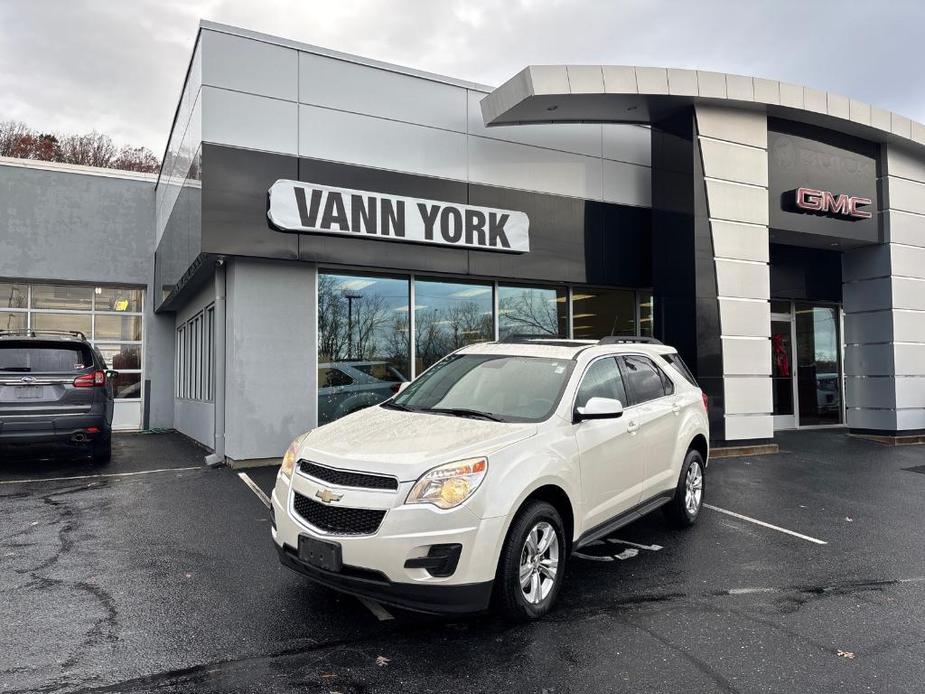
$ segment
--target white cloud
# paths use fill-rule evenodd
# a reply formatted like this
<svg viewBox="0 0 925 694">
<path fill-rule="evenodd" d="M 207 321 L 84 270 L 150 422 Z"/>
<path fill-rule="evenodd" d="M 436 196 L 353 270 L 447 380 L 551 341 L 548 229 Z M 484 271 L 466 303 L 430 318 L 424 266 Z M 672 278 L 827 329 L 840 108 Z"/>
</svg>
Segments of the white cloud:
<svg viewBox="0 0 925 694">
<path fill-rule="evenodd" d="M 841 0 L 750 2 L 739 0 L 702 0 L 682 3 L 665 0 L 485 0 L 481 1 L 371 0 L 139 0 L 118 3 L 111 0 L 0 2 L 0 120 L 19 119 L 38 129 L 70 131 L 101 130 L 121 143 L 141 143 L 163 152 L 200 17 L 477 82 L 497 85 L 530 63 L 606 63 L 688 67 L 762 76 L 836 91 L 925 121 L 925 77 L 921 72 L 919 28 L 925 23 L 925 4 L 915 0 L 863 4 Z"/>
</svg>

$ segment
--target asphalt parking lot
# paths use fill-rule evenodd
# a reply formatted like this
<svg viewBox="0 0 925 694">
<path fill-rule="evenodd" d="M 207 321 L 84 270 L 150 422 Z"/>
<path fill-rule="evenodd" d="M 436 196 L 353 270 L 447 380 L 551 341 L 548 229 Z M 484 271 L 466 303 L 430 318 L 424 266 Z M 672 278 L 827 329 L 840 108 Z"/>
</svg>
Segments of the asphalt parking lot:
<svg viewBox="0 0 925 694">
<path fill-rule="evenodd" d="M 634 524 L 573 560 L 556 611 L 541 623 L 511 626 L 489 615 L 446 619 L 385 609 L 311 585 L 279 565 L 269 535 L 269 513 L 256 492 L 235 470 L 204 468 L 200 449 L 176 434 L 117 436 L 112 463 L 98 468 L 81 462 L 0 462 L 0 692 L 456 692 L 832 692 L 923 692 L 925 679 L 925 474 L 907 469 L 925 465 L 925 446 L 889 448 L 833 431 L 808 431 L 778 437 L 783 450 L 777 456 L 715 460 L 707 475 L 706 508 L 696 528 L 671 531 L 657 514 Z M 269 493 L 275 469 L 244 471 L 258 489 Z"/>
</svg>

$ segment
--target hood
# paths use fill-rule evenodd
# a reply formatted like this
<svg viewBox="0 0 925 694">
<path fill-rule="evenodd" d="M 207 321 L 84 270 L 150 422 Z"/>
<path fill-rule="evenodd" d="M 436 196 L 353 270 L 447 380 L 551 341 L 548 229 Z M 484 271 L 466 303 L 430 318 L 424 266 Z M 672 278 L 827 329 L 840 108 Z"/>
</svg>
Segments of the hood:
<svg viewBox="0 0 925 694">
<path fill-rule="evenodd" d="M 489 456 L 505 447 L 534 435 L 537 430 L 536 424 L 495 422 L 470 418 L 402 411 L 373 406 L 346 416 L 310 432 L 300 447 L 300 457 L 330 466 L 395 475 L 401 481 L 413 481 L 428 469 L 440 464 L 482 455 Z"/>
</svg>

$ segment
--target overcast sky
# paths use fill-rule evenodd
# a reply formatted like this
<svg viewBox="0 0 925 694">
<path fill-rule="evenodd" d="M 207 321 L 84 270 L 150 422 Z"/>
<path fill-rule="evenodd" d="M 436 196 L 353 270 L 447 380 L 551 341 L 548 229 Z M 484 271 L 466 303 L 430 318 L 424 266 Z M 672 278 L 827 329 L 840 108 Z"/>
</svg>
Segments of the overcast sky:
<svg viewBox="0 0 925 694">
<path fill-rule="evenodd" d="M 96 129 L 111 135 L 119 144 L 142 144 L 163 153 L 200 17 L 313 44 L 487 84 L 499 84 L 526 65 L 540 63 L 600 63 L 697 68 L 767 77 L 834 91 L 925 121 L 925 37 L 925 1 L 911 0 L 467 0 L 0 0 L 0 120 L 20 120 L 37 129 L 71 132 Z"/>
</svg>

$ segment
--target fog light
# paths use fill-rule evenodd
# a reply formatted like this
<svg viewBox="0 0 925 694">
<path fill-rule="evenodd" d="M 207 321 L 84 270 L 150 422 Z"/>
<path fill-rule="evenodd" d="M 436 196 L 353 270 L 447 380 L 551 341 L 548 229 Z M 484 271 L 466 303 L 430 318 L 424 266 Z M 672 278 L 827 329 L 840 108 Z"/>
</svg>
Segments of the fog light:
<svg viewBox="0 0 925 694">
<path fill-rule="evenodd" d="M 431 545 L 426 556 L 411 558 L 407 559 L 404 565 L 405 568 L 424 568 L 432 577 L 447 577 L 452 575 L 456 570 L 463 545 L 455 543 Z"/>
</svg>

